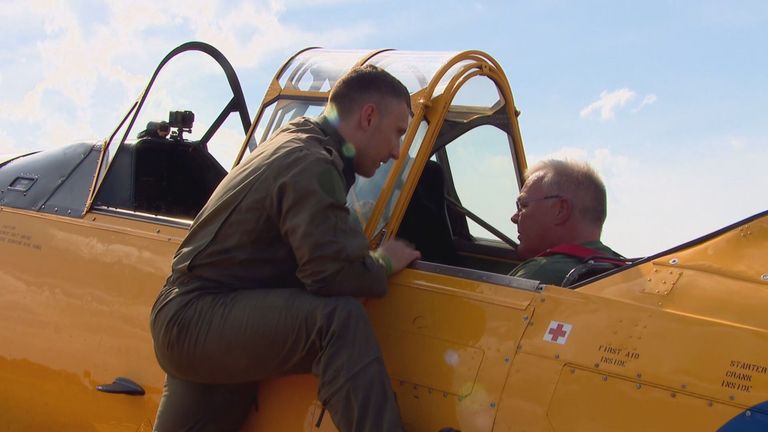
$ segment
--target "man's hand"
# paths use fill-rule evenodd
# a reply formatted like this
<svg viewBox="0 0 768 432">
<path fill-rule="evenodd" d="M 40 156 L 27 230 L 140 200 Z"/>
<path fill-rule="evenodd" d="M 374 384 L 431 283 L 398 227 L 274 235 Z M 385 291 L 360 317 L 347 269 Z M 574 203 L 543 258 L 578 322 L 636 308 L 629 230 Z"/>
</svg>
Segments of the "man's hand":
<svg viewBox="0 0 768 432">
<path fill-rule="evenodd" d="M 392 266 L 392 273 L 397 273 L 414 261 L 421 258 L 421 253 L 409 244 L 401 240 L 393 239 L 388 239 L 383 242 L 379 248 L 379 251 L 384 254 L 390 259 Z"/>
</svg>

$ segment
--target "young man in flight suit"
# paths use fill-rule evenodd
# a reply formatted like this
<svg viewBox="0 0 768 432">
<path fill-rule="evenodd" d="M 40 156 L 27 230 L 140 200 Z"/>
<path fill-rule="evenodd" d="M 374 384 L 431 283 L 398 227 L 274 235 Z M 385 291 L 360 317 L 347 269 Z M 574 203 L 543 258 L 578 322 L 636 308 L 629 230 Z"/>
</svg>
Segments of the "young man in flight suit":
<svg viewBox="0 0 768 432">
<path fill-rule="evenodd" d="M 546 284 L 561 285 L 568 273 L 590 257 L 599 257 L 616 265 L 623 265 L 624 258 L 606 246 L 600 241 L 603 224 L 606 218 L 606 192 L 604 184 L 595 171 L 586 163 L 550 159 L 535 164 L 525 174 L 525 182 L 517 201 L 517 210 L 510 219 L 518 226 L 519 239 L 518 256 L 527 260 L 515 268 L 510 275 L 539 281 Z"/>
<path fill-rule="evenodd" d="M 204 430 L 217 431 L 239 430 L 255 402 L 258 381 L 287 374 L 311 372 L 319 377 L 318 397 L 330 413 L 340 431 L 401 431 L 399 412 L 381 354 L 365 310 L 356 297 L 382 297 L 387 291 L 387 277 L 420 257 L 419 252 L 397 240 L 386 241 L 377 251 L 369 252 L 367 238 L 351 221 L 345 202 L 356 173 L 370 178 L 380 165 L 399 156 L 400 141 L 409 123 L 410 95 L 402 83 L 378 67 L 366 66 L 353 69 L 338 81 L 331 92 L 325 114 L 317 118 L 298 118 L 285 125 L 226 176 L 197 217 L 173 259 L 172 271 L 152 310 L 151 325 L 158 362 L 168 375 L 154 430 L 158 431 Z"/>
</svg>

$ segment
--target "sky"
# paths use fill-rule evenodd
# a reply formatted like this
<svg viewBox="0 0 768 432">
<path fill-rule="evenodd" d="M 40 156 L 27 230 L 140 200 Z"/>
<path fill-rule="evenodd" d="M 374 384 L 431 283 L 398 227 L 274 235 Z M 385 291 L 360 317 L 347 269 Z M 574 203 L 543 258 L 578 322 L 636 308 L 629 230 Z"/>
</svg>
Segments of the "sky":
<svg viewBox="0 0 768 432">
<path fill-rule="evenodd" d="M 103 138 L 111 132 L 165 54 L 183 42 L 200 39 L 222 50 L 238 72 L 253 116 L 277 68 L 292 54 L 305 47 L 455 51 L 478 49 L 493 55 L 505 71 L 515 97 L 528 164 L 551 156 L 587 160 L 598 170 L 608 187 L 608 217 L 602 237 L 605 243 L 627 256 L 637 257 L 657 253 L 768 209 L 768 1 L 571 1 L 561 0 L 513 1 L 252 0 L 248 1 L 135 0 L 130 2 L 104 1 L 0 0 L 0 154 L 21 153 Z"/>
</svg>

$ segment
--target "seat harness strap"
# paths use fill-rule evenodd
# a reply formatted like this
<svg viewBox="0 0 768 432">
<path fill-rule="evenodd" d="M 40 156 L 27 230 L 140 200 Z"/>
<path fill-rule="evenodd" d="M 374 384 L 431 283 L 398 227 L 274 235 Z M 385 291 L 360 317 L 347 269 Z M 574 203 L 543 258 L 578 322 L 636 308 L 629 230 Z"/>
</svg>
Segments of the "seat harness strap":
<svg viewBox="0 0 768 432">
<path fill-rule="evenodd" d="M 625 260 L 618 258 L 604 256 L 602 252 L 588 247 L 576 244 L 560 244 L 541 253 L 537 257 L 544 257 L 559 254 L 580 258 L 584 260 L 585 262 L 590 260 L 600 262 L 605 262 L 619 266 L 623 266 L 629 264 Z"/>
</svg>

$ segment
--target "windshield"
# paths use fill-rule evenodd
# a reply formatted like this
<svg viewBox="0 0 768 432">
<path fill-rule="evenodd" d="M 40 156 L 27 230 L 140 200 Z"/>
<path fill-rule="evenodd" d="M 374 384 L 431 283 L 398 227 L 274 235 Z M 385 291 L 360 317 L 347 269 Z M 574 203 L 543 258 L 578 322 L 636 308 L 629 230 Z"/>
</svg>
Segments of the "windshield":
<svg viewBox="0 0 768 432">
<path fill-rule="evenodd" d="M 250 120 L 239 82 L 230 64 L 222 54 L 209 45 L 197 42 L 191 42 L 178 47 L 168 55 L 158 67 L 152 80 L 107 143 L 108 149 L 107 157 L 102 162 L 109 166 L 119 148 L 125 141 L 132 142 L 153 123 L 166 122 L 180 116 L 171 113 L 190 111 L 193 119 L 190 127 L 181 131 L 183 140 L 202 143 L 227 171 L 232 167 L 241 145 Z"/>
<path fill-rule="evenodd" d="M 193 219 L 220 181 L 234 164 L 248 128 L 250 119 L 239 82 L 232 67 L 219 51 L 209 45 L 198 42 L 190 42 L 175 49 L 161 61 L 147 87 L 109 139 L 103 153 L 98 185 L 92 199 L 92 205 L 103 210 L 140 213 L 148 217 L 161 217 L 177 219 Z"/>
<path fill-rule="evenodd" d="M 378 66 L 385 70 L 400 80 L 407 88 L 411 94 L 413 94 L 425 88 L 438 70 L 457 53 L 451 52 L 423 52 L 401 51 L 385 51 L 374 56 L 368 63 Z"/>
<path fill-rule="evenodd" d="M 290 61 L 281 74 L 279 81 L 282 88 L 305 91 L 329 91 L 340 77 L 350 69 L 365 55 L 367 51 L 357 50 L 320 50 L 315 49 L 302 52 Z"/>
</svg>

